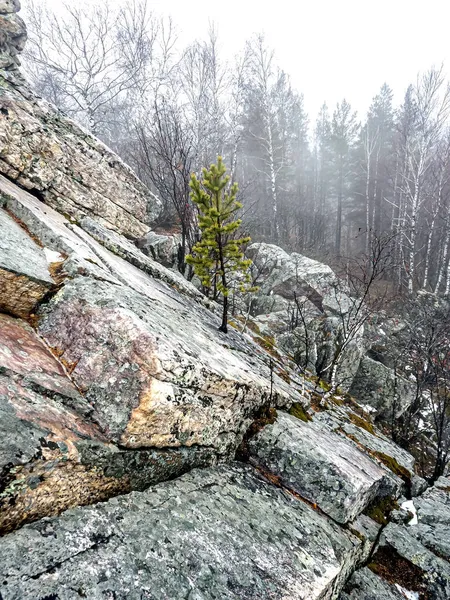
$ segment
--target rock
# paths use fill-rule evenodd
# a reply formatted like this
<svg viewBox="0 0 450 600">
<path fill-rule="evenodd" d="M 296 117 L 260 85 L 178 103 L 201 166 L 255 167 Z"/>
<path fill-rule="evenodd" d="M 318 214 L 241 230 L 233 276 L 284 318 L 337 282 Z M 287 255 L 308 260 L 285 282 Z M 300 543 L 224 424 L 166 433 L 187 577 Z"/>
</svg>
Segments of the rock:
<svg viewBox="0 0 450 600">
<path fill-rule="evenodd" d="M 19 8 L 15 1 L 3 0 L 0 14 L 0 173 L 37 195 L 49 205 L 77 220 L 86 215 L 91 215 L 107 226 L 130 237 L 141 238 L 149 229 L 149 225 L 158 215 L 161 209 L 161 202 L 140 181 L 128 166 L 116 155 L 98 140 L 62 114 L 54 107 L 33 94 L 17 70 L 19 63 L 18 54 L 23 50 L 26 40 L 26 27 L 15 11 Z"/>
<path fill-rule="evenodd" d="M 411 481 L 411 496 L 413 497 L 422 495 L 429 486 L 426 480 L 419 476 L 414 474 Z"/>
<path fill-rule="evenodd" d="M 59 292 L 55 289 L 45 299 L 33 323 L 39 322 L 40 340 L 53 351 L 52 360 L 65 372 L 67 388 L 78 393 L 76 403 L 68 392 L 60 393 L 34 380 L 33 372 L 42 373 L 41 359 L 33 356 L 19 382 L 7 377 L 5 399 L 8 412 L 15 397 L 19 396 L 30 421 L 24 427 L 37 432 L 30 436 L 30 451 L 20 450 L 27 459 L 18 472 L 6 462 L 0 468 L 4 468 L 9 490 L 3 530 L 8 530 L 25 522 L 60 512 L 70 506 L 94 502 L 176 476 L 196 466 L 206 466 L 233 455 L 260 407 L 266 404 L 289 406 L 292 401 L 307 402 L 281 376 L 290 380 L 285 365 L 281 374 L 277 367 L 271 378 L 269 356 L 248 337 L 232 332 L 223 337 L 218 331 L 219 319 L 206 308 L 198 291 L 177 273 L 166 269 L 143 254 L 123 237 L 88 219 L 82 219 L 83 230 L 10 182 L 0 179 L 0 198 L 9 211 L 45 246 L 48 254 L 64 253 Z M 57 447 L 43 457 L 40 440 L 56 435 L 63 446 L 72 448 L 69 457 Z M 69 427 L 72 419 L 92 433 L 74 434 Z M 11 444 L 17 413 L 8 422 L 7 444 Z M 62 423 L 56 432 L 42 416 L 53 413 L 51 424 Z M 73 494 L 68 491 L 71 477 L 74 485 Z"/>
<path fill-rule="evenodd" d="M 435 600 L 443 600 L 450 597 L 450 567 L 449 563 L 450 553 L 450 479 L 441 478 L 434 487 L 428 488 L 421 497 L 413 499 L 419 522 L 409 521 L 407 525 L 391 522 L 382 532 L 377 550 L 370 560 L 369 567 L 356 572 L 346 586 L 340 597 L 343 600 L 399 599 L 407 597 L 428 598 Z"/>
<path fill-rule="evenodd" d="M 373 569 L 380 571 L 380 564 L 385 578 L 388 577 L 392 583 L 396 583 L 407 589 L 413 590 L 436 600 L 447 600 L 450 596 L 450 567 L 449 562 L 429 551 L 420 542 L 415 530 L 417 526 L 413 525 L 405 527 L 391 522 L 384 530 L 381 536 L 378 550 L 373 559 Z M 408 568 L 414 575 L 414 582 L 408 585 L 408 581 L 400 579 Z M 436 535 L 441 536 L 440 532 L 436 528 Z M 412 580 L 411 575 L 407 579 Z"/>
<path fill-rule="evenodd" d="M 418 524 L 412 529 L 417 539 L 429 550 L 433 552 L 437 555 L 450 561 L 450 479 L 441 477 L 435 485 L 435 486 L 428 488 L 420 497 L 412 499 L 416 508 L 418 517 Z"/>
<path fill-rule="evenodd" d="M 4 537 L 0 549 L 0 570 L 3 600 L 33 600 L 46 597 L 71 598 L 75 593 L 88 598 L 111 597 L 133 599 L 189 598 L 214 599 L 295 598 L 309 600 L 335 597 L 358 558 L 360 540 L 302 502 L 264 482 L 248 467 L 235 464 L 206 470 L 196 470 L 173 481 L 158 485 L 142 493 L 133 493 L 90 508 L 70 510 L 56 519 L 47 519 Z"/>
<path fill-rule="evenodd" d="M 168 268 L 174 268 L 177 266 L 179 249 L 181 244 L 181 234 L 170 234 L 158 233 L 154 231 L 151 231 L 136 242 L 138 247 L 146 255 Z"/>
<path fill-rule="evenodd" d="M 339 596 L 339 600 L 405 600 L 405 596 L 395 584 L 390 584 L 379 577 L 368 568 L 363 568 L 355 573 L 351 578 L 345 587 L 343 593 Z"/>
<path fill-rule="evenodd" d="M 410 490 L 415 474 L 414 468 L 415 460 L 412 455 L 397 445 L 371 423 L 369 415 L 362 410 L 356 403 L 351 403 L 349 407 L 341 401 L 341 405 L 335 404 L 340 400 L 333 401 L 328 409 L 315 414 L 314 421 L 327 431 L 334 431 L 345 436 L 366 452 L 375 460 L 389 469 L 391 478 L 398 484 L 401 478 L 405 484 L 406 490 Z"/>
<path fill-rule="evenodd" d="M 18 0 L 0 0 L 0 69 L 5 69 L 11 71 L 16 71 L 20 63 L 18 56 L 25 46 L 27 38 L 27 32 L 25 24 L 21 18 L 16 13 L 21 9 Z"/>
<path fill-rule="evenodd" d="M 294 356 L 301 365 L 315 374 L 320 373 L 323 378 L 330 378 L 330 367 L 337 348 L 342 342 L 342 330 L 349 327 L 349 320 L 356 301 L 350 298 L 343 283 L 339 280 L 329 266 L 295 253 L 289 254 L 277 246 L 258 242 L 247 249 L 248 256 L 254 261 L 254 276 L 260 288 L 256 298 L 252 305 L 252 313 L 256 318 L 256 323 L 265 331 L 269 332 L 270 328 L 285 351 Z M 338 366 L 337 377 L 340 388 L 347 392 L 358 369 L 359 362 L 366 350 L 363 323 L 347 346 Z"/>
<path fill-rule="evenodd" d="M 340 292 L 338 279 L 329 266 L 296 253 L 290 255 L 278 246 L 264 243 L 256 243 L 248 247 L 247 253 L 254 263 L 254 269 L 258 275 L 258 284 L 261 280 L 260 295 L 276 294 L 287 300 L 294 300 L 294 291 L 298 298 L 305 296 L 322 311 L 324 310 L 324 301 L 327 307 L 333 307 L 333 312 L 337 311 L 341 313 L 348 311 L 348 298 Z"/>
<path fill-rule="evenodd" d="M 364 514 L 360 514 L 355 520 L 347 525 L 348 529 L 362 541 L 360 564 L 364 564 L 370 556 L 379 536 L 382 525 L 378 523 L 368 516 Z"/>
<path fill-rule="evenodd" d="M 394 370 L 366 356 L 360 362 L 359 367 L 349 391 L 350 394 L 358 398 L 361 403 L 367 404 L 376 409 L 378 414 L 387 420 L 392 420 L 392 410 L 395 414 L 395 419 L 403 414 L 415 399 L 416 392 L 416 388 L 415 384 L 396 374 Z"/>
<path fill-rule="evenodd" d="M 380 493 L 387 495 L 386 487 L 390 487 L 390 494 L 396 494 L 395 488 L 388 483 L 385 471 L 366 455 L 344 438 L 333 433 L 324 431 L 313 422 L 305 422 L 293 416 L 279 412 L 277 422 L 266 427 L 250 441 L 249 445 L 252 461 L 279 477 L 283 485 L 315 504 L 328 515 L 340 523 L 346 523 L 356 518 Z"/>
<path fill-rule="evenodd" d="M 133 489 L 142 489 L 153 483 L 178 475 L 195 466 L 205 466 L 215 463 L 214 453 L 209 449 L 198 448 L 160 451 L 153 449 L 134 452 L 114 447 L 91 419 L 92 408 L 69 378 L 63 366 L 48 350 L 28 324 L 5 315 L 0 315 L 0 532 L 9 531 L 28 521 L 32 521 L 50 514 L 56 514 L 72 506 L 96 502 Z"/>
<path fill-rule="evenodd" d="M 48 270 L 47 260 L 44 252 L 30 237 L 7 213 L 0 209 L 0 311 L 26 318 L 32 313 L 36 306 L 55 285 L 53 280 Z"/>
<path fill-rule="evenodd" d="M 7 14 L 19 12 L 21 7 L 20 4 L 19 0 L 0 0 L 0 14 Z"/>
<path fill-rule="evenodd" d="M 197 288 L 189 282 L 179 273 L 163 267 L 155 260 L 148 258 L 139 251 L 136 246 L 123 237 L 110 230 L 107 229 L 89 217 L 84 217 L 80 222 L 80 227 L 103 246 L 112 252 L 151 276 L 163 281 L 178 291 L 194 299 L 201 304 L 210 307 L 214 307 Z M 106 254 L 97 247 L 92 246 L 92 241 L 75 227 L 71 226 L 72 230 L 77 232 L 78 236 L 83 238 L 88 246 L 92 248 L 102 260 L 106 260 Z M 123 283 L 127 283 L 126 277 Z"/>
<path fill-rule="evenodd" d="M 243 435 L 255 409 L 268 402 L 270 394 L 269 372 L 263 364 L 257 367 L 254 359 L 247 359 L 226 349 L 215 324 L 203 319 L 187 301 L 175 293 L 172 297 L 153 280 L 141 274 L 143 287 L 137 292 L 130 287 L 114 285 L 82 277 L 70 281 L 42 310 L 38 332 L 52 348 L 56 348 L 68 363 L 74 365 L 72 376 L 94 407 L 93 417 L 113 441 L 127 447 L 175 447 L 183 445 L 213 446 L 223 453 L 235 444 L 237 432 Z M 284 382 L 277 375 L 273 399 L 288 403 L 289 395 Z M 129 281 L 132 285 L 133 267 L 128 264 Z"/>
</svg>

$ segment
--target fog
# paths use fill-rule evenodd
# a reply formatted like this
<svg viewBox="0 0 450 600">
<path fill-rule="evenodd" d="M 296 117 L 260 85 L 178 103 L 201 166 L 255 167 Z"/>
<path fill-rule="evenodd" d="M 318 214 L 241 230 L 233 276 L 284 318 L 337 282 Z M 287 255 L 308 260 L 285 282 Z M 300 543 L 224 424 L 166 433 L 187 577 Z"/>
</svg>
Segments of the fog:
<svg viewBox="0 0 450 600">
<path fill-rule="evenodd" d="M 448 42 L 448 24 L 450 17 L 450 3 L 445 0 L 378 0 L 372 3 L 365 0 L 279 0 L 275 2 L 248 0 L 231 0 L 221 3 L 202 0 L 153 0 L 151 4 L 153 10 L 162 15 L 172 15 L 179 31 L 181 41 L 185 43 L 205 35 L 211 20 L 218 25 L 219 39 L 225 55 L 230 56 L 239 51 L 246 40 L 255 32 L 264 32 L 269 45 L 274 48 L 278 64 L 290 75 L 296 88 L 304 94 L 306 110 L 313 119 L 324 100 L 332 107 L 345 97 L 360 114 L 364 113 L 382 84 L 386 82 L 393 88 L 395 101 L 400 101 L 409 83 L 415 80 L 417 72 L 442 63 L 450 64 L 450 46 Z M 61 4 L 61 0 L 48 0 L 47 4 L 56 10 Z M 28 0 L 22 0 L 25 8 Z"/>
<path fill-rule="evenodd" d="M 29 26 L 29 41 L 22 61 L 35 90 L 112 147 L 161 198 L 165 208 L 156 227 L 178 227 L 182 234 L 182 263 L 198 237 L 196 210 L 190 199 L 189 177 L 222 155 L 234 182 L 239 183 L 243 223 L 251 239 L 267 241 L 321 260 L 344 262 L 346 258 L 369 254 L 383 236 L 389 238 L 398 268 L 390 273 L 391 283 L 401 292 L 423 289 L 450 294 L 450 87 L 447 70 L 447 8 L 444 2 L 433 0 L 426 4 L 396 1 L 391 7 L 385 0 L 372 5 L 357 1 L 300 3 L 295 10 L 284 0 L 272 6 L 254 2 L 221 4 L 167 0 L 131 0 L 122 4 L 99 0 L 79 9 L 73 2 L 65 13 L 60 2 L 32 3 L 23 13 Z"/>
</svg>

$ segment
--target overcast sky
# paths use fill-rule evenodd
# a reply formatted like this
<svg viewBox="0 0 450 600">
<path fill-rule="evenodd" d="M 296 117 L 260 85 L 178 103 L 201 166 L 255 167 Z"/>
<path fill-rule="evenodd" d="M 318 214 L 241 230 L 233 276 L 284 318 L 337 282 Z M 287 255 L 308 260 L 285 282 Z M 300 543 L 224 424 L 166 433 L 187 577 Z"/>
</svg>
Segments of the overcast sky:
<svg viewBox="0 0 450 600">
<path fill-rule="evenodd" d="M 361 116 L 368 108 L 371 99 L 385 81 L 394 89 L 396 101 L 400 101 L 408 84 L 415 80 L 417 72 L 442 63 L 450 69 L 450 0 L 329 0 L 224 0 L 220 2 L 212 0 L 151 0 L 150 5 L 159 14 L 171 14 L 179 29 L 182 42 L 204 36 L 210 20 L 217 24 L 222 47 L 227 55 L 232 56 L 254 32 L 264 32 L 269 43 L 275 50 L 278 65 L 289 73 L 296 88 L 304 93 L 306 109 L 313 120 L 324 99 L 332 107 L 345 96 Z M 62 0 L 48 0 L 55 7 Z"/>
</svg>

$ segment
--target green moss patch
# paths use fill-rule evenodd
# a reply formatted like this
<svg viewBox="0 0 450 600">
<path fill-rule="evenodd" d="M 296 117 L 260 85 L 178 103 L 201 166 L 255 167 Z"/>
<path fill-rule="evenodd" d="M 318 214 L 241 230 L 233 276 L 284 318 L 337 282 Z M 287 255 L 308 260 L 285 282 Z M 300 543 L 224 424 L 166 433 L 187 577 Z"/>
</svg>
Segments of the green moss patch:
<svg viewBox="0 0 450 600">
<path fill-rule="evenodd" d="M 389 521 L 389 516 L 392 511 L 399 508 L 399 506 L 395 499 L 390 496 L 386 496 L 382 498 L 377 498 L 368 506 L 364 512 L 364 514 L 368 516 L 378 523 L 382 525 L 386 525 Z"/>
<path fill-rule="evenodd" d="M 307 422 L 312 421 L 312 417 L 306 412 L 303 406 L 299 403 L 294 403 L 290 409 L 288 413 L 299 419 L 305 422 Z"/>
<path fill-rule="evenodd" d="M 405 467 L 401 466 L 395 458 L 389 455 L 379 452 L 375 451 L 371 451 L 371 455 L 378 459 L 394 473 L 398 476 L 409 486 L 411 485 L 411 475 L 409 471 Z"/>
<path fill-rule="evenodd" d="M 350 413 L 349 417 L 351 422 L 358 427 L 359 427 L 367 431 L 373 435 L 377 435 L 374 429 L 373 424 L 369 421 L 360 416 L 359 416 L 354 413 Z"/>
</svg>

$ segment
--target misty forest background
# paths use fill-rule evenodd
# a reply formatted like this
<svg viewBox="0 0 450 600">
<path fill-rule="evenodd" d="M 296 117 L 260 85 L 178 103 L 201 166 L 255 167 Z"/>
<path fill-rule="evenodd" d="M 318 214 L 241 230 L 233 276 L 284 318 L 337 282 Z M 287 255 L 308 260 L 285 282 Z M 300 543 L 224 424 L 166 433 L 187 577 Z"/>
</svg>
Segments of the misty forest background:
<svg viewBox="0 0 450 600">
<path fill-rule="evenodd" d="M 42 2 L 30 2 L 25 15 L 30 37 L 23 65 L 36 90 L 114 149 L 160 197 L 165 207 L 157 227 L 178 227 L 183 237 L 183 254 L 189 251 L 197 237 L 196 212 L 189 198 L 189 176 L 222 155 L 234 181 L 239 183 L 244 226 L 253 240 L 270 242 L 344 268 L 349 258 L 369 254 L 374 238 L 389 237 L 394 267 L 386 274 L 395 293 L 421 290 L 450 294 L 450 90 L 442 68 L 432 68 L 411 83 L 400 106 L 394 106 L 392 89 L 385 83 L 376 94 L 362 122 L 352 108 L 350 97 L 331 107 L 324 103 L 318 115 L 306 115 L 302 94 L 293 88 L 288 74 L 277 65 L 274 54 L 262 35 L 254 35 L 232 62 L 223 59 L 218 31 L 212 24 L 205 38 L 182 48 L 178 42 L 176 25 L 170 20 L 154 17 L 146 0 L 136 0 L 114 10 L 106 0 L 85 8 L 66 7 L 55 13 Z"/>
</svg>

